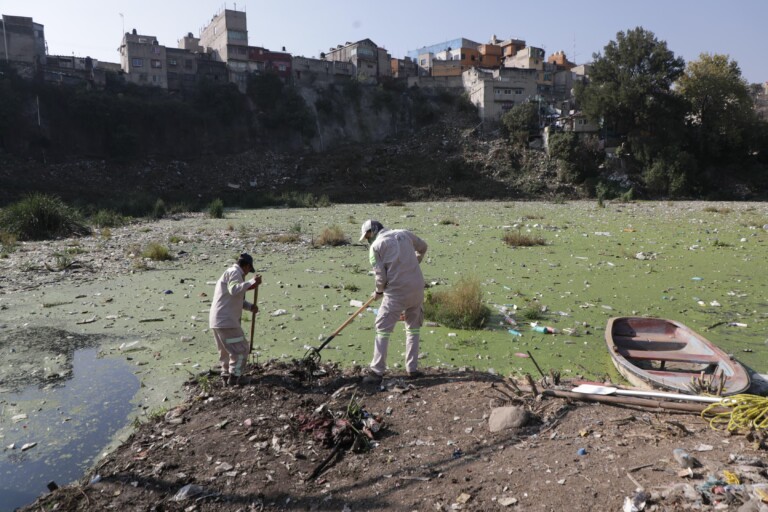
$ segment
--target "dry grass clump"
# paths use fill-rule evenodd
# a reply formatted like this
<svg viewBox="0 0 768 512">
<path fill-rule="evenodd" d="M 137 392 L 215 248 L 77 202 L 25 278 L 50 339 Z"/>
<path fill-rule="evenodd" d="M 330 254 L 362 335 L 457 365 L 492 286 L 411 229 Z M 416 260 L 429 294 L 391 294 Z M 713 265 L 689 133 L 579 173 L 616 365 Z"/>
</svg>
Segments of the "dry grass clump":
<svg viewBox="0 0 768 512">
<path fill-rule="evenodd" d="M 158 243 L 154 242 L 149 244 L 145 250 L 141 254 L 142 258 L 147 258 L 154 261 L 166 261 L 174 259 L 170 252 L 168 248 Z"/>
<path fill-rule="evenodd" d="M 315 241 L 315 245 L 322 246 L 338 246 L 347 244 L 347 240 L 342 229 L 338 226 L 335 225 L 328 228 L 325 228 Z"/>
<path fill-rule="evenodd" d="M 462 278 L 455 286 L 450 289 L 433 292 L 429 291 L 425 299 L 424 308 L 426 317 L 432 320 L 453 328 L 470 329 L 477 329 L 483 327 L 490 315 L 490 309 L 483 304 L 480 283 L 477 279 L 469 278 Z"/>
<path fill-rule="evenodd" d="M 732 212 L 733 211 L 731 208 L 723 207 L 723 208 L 712 206 L 708 206 L 703 209 L 703 211 L 708 212 L 723 214 L 727 214 Z"/>
<path fill-rule="evenodd" d="M 438 222 L 441 225 L 453 225 L 458 226 L 459 222 L 455 219 L 449 218 L 447 219 L 443 219 Z"/>
<path fill-rule="evenodd" d="M 506 232 L 502 239 L 505 244 L 511 247 L 520 247 L 541 246 L 546 245 L 546 241 L 542 238 L 522 233 L 518 231 L 516 232 Z"/>
<path fill-rule="evenodd" d="M 405 202 L 398 200 L 392 200 L 385 203 L 385 206 L 396 207 L 401 207 L 405 206 Z"/>
<path fill-rule="evenodd" d="M 273 237 L 273 241 L 279 243 L 295 243 L 300 241 L 300 237 L 299 233 L 294 232 L 290 233 L 285 233 L 276 235 Z"/>
</svg>

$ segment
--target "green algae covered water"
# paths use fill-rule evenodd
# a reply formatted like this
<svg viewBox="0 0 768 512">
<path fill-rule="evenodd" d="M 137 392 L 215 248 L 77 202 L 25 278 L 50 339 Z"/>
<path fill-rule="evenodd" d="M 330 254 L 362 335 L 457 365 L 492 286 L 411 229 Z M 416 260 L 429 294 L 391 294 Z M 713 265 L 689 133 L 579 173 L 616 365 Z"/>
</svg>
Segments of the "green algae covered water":
<svg viewBox="0 0 768 512">
<path fill-rule="evenodd" d="M 114 415 L 125 419 L 111 445 L 127 435 L 130 423 L 182 400 L 181 382 L 215 365 L 217 357 L 206 321 L 215 280 L 242 250 L 252 254 L 265 283 L 260 287 L 255 342 L 257 360 L 301 358 L 309 347 L 317 346 L 356 309 L 349 301 L 365 301 L 373 288 L 366 246 L 357 243 L 361 222 L 374 217 L 390 228 L 409 228 L 428 242 L 430 250 L 421 266 L 430 289 L 448 288 L 464 277 L 480 281 L 484 300 L 494 315 L 483 330 L 465 331 L 429 324 L 423 328 L 420 365 L 446 368 L 467 367 L 507 375 L 538 374 L 532 360 L 515 356 L 529 351 L 544 371 L 553 369 L 569 376 L 620 382 L 604 344 L 604 327 L 609 317 L 635 315 L 672 318 L 699 332 L 754 371 L 768 374 L 768 305 L 763 264 L 768 256 L 768 205 L 761 203 L 643 202 L 621 204 L 522 202 L 459 202 L 411 203 L 402 206 L 344 205 L 315 209 L 228 210 L 224 219 L 193 217 L 150 223 L 125 235 L 127 245 L 140 236 L 169 244 L 177 260 L 70 286 L 61 283 L 0 297 L 0 331 L 30 326 L 51 326 L 104 339 L 98 346 L 99 361 L 118 361 L 141 386 L 126 386 L 121 400 L 131 411 Z M 374 312 L 366 311 L 322 351 L 323 360 L 366 365 L 372 354 Z M 313 243 L 323 229 L 337 225 L 352 243 L 329 248 Z M 391 341 L 389 363 L 392 370 L 402 369 L 405 334 L 399 325 Z M 544 239 L 546 245 L 515 248 L 504 245 L 503 236 L 512 231 Z M 555 334 L 536 332 L 521 313 L 533 307 L 542 312 L 541 326 L 551 327 Z M 0 364 L 0 384 L 25 363 L 6 358 Z M 94 376 L 97 390 L 111 390 L 110 375 Z M 1 414 L 4 428 L 11 424 L 8 405 Z M 3 405 L 15 400 L 6 389 L 0 395 Z M 0 464 L 10 464 L 13 451 L 4 451 Z M 299 234 L 296 241 L 281 241 L 280 234 Z M 243 315 L 247 333 L 251 315 Z M 44 411 L 57 401 L 38 406 Z M 107 257 L 123 258 L 119 250 Z M 11 444 L 6 430 L 3 444 Z"/>
</svg>

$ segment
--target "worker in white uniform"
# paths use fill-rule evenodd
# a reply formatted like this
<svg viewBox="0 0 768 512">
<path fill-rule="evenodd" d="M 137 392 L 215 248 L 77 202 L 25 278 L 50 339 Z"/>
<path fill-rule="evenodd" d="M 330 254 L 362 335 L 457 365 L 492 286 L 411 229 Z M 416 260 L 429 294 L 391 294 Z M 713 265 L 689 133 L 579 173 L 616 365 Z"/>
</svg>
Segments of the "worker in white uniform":
<svg viewBox="0 0 768 512">
<path fill-rule="evenodd" d="M 387 230 L 378 220 L 367 220 L 362 224 L 360 241 L 366 240 L 370 244 L 369 257 L 375 276 L 375 289 L 372 294 L 377 299 L 384 297 L 375 321 L 375 341 L 373 358 L 363 382 L 367 384 L 380 384 L 387 367 L 386 363 L 389 340 L 397 321 L 402 317 L 406 328 L 406 351 L 405 364 L 408 377 L 417 377 L 421 374 L 417 371 L 420 336 L 420 329 L 423 323 L 423 305 L 425 284 L 420 265 L 428 247 L 426 242 L 408 230 L 400 229 Z"/>
<path fill-rule="evenodd" d="M 245 281 L 245 276 L 251 272 L 255 272 L 253 265 L 253 259 L 248 253 L 244 253 L 239 256 L 237 263 L 228 268 L 217 281 L 209 316 L 209 326 L 212 330 L 218 349 L 222 375 L 225 384 L 231 386 L 240 384 L 240 378 L 245 368 L 250 349 L 250 344 L 246 342 L 245 335 L 241 326 L 242 310 L 258 313 L 258 306 L 246 301 L 246 291 L 253 289 L 260 285 L 262 281 L 261 275 L 257 274 L 250 280 Z"/>
</svg>

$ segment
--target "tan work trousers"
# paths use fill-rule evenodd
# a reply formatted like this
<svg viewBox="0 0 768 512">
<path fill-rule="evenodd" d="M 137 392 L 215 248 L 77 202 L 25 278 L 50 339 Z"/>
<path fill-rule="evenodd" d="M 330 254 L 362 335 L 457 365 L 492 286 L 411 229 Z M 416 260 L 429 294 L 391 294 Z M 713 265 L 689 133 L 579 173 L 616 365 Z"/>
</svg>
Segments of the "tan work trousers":
<svg viewBox="0 0 768 512">
<path fill-rule="evenodd" d="M 396 324 L 402 313 L 404 317 L 406 332 L 406 341 L 405 364 L 407 372 L 415 372 L 418 366 L 418 360 L 420 340 L 420 329 L 423 323 L 423 289 L 404 300 L 398 299 L 385 294 L 375 322 L 376 333 L 373 359 L 370 365 L 371 370 L 377 374 L 382 375 L 386 370 L 387 366 L 386 362 L 389 340 Z"/>
<path fill-rule="evenodd" d="M 222 375 L 233 375 L 237 377 L 241 376 L 245 368 L 250 348 L 249 343 L 246 343 L 244 333 L 241 327 L 235 328 L 212 328 L 219 353 Z"/>
</svg>

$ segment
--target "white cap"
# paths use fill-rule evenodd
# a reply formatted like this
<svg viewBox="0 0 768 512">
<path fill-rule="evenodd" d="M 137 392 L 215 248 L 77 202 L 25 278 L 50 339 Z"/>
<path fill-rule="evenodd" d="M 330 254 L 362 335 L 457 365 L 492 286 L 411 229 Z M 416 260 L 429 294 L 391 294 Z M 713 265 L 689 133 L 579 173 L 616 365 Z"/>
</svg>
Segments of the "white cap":
<svg viewBox="0 0 768 512">
<path fill-rule="evenodd" d="M 369 219 L 364 222 L 361 227 L 361 235 L 358 241 L 362 242 L 365 238 L 368 231 L 372 231 L 372 234 L 377 234 L 382 228 L 383 230 L 383 225 L 379 222 L 373 219 Z"/>
</svg>

